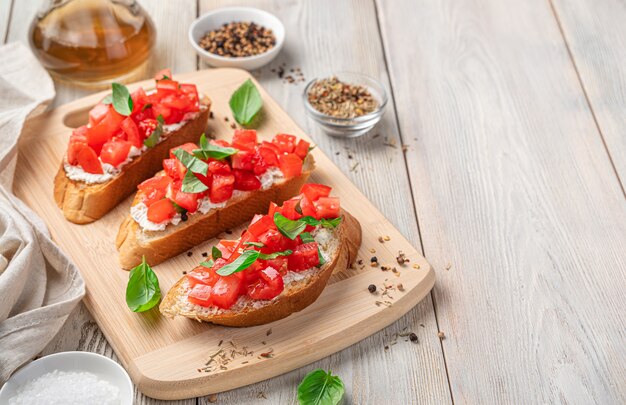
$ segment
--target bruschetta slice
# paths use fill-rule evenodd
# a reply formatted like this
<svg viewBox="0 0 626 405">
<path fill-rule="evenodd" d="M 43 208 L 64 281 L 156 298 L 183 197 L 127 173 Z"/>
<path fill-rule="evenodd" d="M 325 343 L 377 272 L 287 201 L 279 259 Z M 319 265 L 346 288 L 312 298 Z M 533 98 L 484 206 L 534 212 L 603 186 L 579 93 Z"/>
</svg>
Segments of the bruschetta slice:
<svg viewBox="0 0 626 405">
<path fill-rule="evenodd" d="M 361 230 L 359 222 L 351 215 L 339 207 L 339 199 L 327 196 L 331 188 L 317 184 L 305 184 L 300 195 L 284 202 L 282 208 L 272 204 L 267 215 L 256 215 L 239 240 L 222 240 L 212 250 L 211 258 L 186 274 L 170 289 L 160 305 L 160 312 L 168 317 L 181 316 L 222 325 L 242 327 L 264 324 L 283 318 L 308 306 L 318 298 L 334 271 L 341 271 L 349 267 L 354 260 L 361 242 Z"/>
<path fill-rule="evenodd" d="M 132 204 L 129 215 L 121 225 L 116 240 L 120 264 L 123 269 L 130 269 L 142 262 L 142 256 L 152 266 L 186 251 L 194 246 L 250 219 L 257 213 L 266 211 L 272 201 L 280 203 L 296 194 L 314 168 L 314 161 L 309 152 L 310 144 L 291 135 L 277 134 L 271 142 L 259 142 L 255 130 L 236 130 L 231 143 L 223 140 L 209 140 L 203 135 L 198 144 L 188 143 L 172 149 L 169 158 L 163 161 L 163 170 L 139 185 L 139 190 Z"/>
<path fill-rule="evenodd" d="M 173 80 L 168 69 L 157 74 L 155 90 L 146 92 L 142 87 L 131 93 L 122 85 L 113 83 L 111 94 L 89 111 L 89 123 L 74 129 L 70 137 L 68 147 L 54 181 L 54 196 L 66 219 L 77 224 L 90 223 L 102 217 L 136 189 L 137 184 L 151 176 L 160 168 L 162 160 L 166 158 L 171 148 L 184 142 L 196 142 L 206 128 L 211 104 L 207 97 L 199 95 L 195 84 L 180 83 Z"/>
</svg>

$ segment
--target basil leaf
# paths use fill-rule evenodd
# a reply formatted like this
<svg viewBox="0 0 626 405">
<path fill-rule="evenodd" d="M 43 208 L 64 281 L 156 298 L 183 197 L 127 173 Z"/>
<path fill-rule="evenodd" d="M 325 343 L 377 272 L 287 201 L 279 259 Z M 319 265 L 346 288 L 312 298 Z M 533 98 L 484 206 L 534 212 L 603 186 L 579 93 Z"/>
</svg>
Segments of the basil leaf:
<svg viewBox="0 0 626 405">
<path fill-rule="evenodd" d="M 222 267 L 216 271 L 216 273 L 223 276 L 227 276 L 241 271 L 246 269 L 252 265 L 259 257 L 259 252 L 255 250 L 246 250 L 236 259 L 232 262 Z"/>
<path fill-rule="evenodd" d="M 336 217 L 338 218 L 330 219 L 325 219 L 325 218 L 321 220 L 321 225 L 326 228 L 334 228 L 338 226 L 342 221 L 342 217 Z"/>
<path fill-rule="evenodd" d="M 151 134 L 144 141 L 144 145 L 148 147 L 153 147 L 157 144 L 158 144 L 161 136 L 163 132 L 163 125 L 164 121 L 162 115 L 157 116 L 157 125 Z"/>
<path fill-rule="evenodd" d="M 294 208 L 297 213 L 301 215 L 302 215 L 301 200 L 300 198 L 297 203 L 295 207 Z"/>
<path fill-rule="evenodd" d="M 201 262 L 200 265 L 201 265 L 208 268 L 212 268 L 214 264 L 214 262 L 211 258 L 210 260 Z"/>
<path fill-rule="evenodd" d="M 198 173 L 203 175 L 207 175 L 208 164 L 197 158 L 183 149 L 180 148 L 173 151 L 173 153 L 184 166 L 190 171 L 194 173 Z"/>
<path fill-rule="evenodd" d="M 300 405 L 335 405 L 339 404 L 344 394 L 345 389 L 342 380 L 337 376 L 333 376 L 331 371 L 326 372 L 320 368 L 307 374 L 299 385 L 297 391 L 298 400 Z"/>
<path fill-rule="evenodd" d="M 217 259 L 222 258 L 222 252 L 215 246 L 212 247 L 212 251 L 211 253 L 212 259 Z"/>
<path fill-rule="evenodd" d="M 181 191 L 188 193 L 199 193 L 208 190 L 208 186 L 201 181 L 192 171 L 188 170 L 186 171 L 181 187 Z"/>
<path fill-rule="evenodd" d="M 271 254 L 266 254 L 260 253 L 259 255 L 259 259 L 264 260 L 269 260 L 274 259 L 280 256 L 287 256 L 292 254 L 294 252 L 291 250 L 285 250 L 285 251 L 270 253 Z"/>
<path fill-rule="evenodd" d="M 299 219 L 299 220 L 304 222 L 308 225 L 315 226 L 319 225 L 321 222 L 313 217 L 311 216 L 304 216 Z"/>
<path fill-rule="evenodd" d="M 274 222 L 278 230 L 285 236 L 293 240 L 306 228 L 307 223 L 301 220 L 295 221 L 289 219 L 285 217 L 277 211 L 274 215 Z"/>
<path fill-rule="evenodd" d="M 108 94 L 105 98 L 102 99 L 100 103 L 107 105 L 112 104 L 112 94 Z"/>
<path fill-rule="evenodd" d="M 229 156 L 236 154 L 239 150 L 235 148 L 229 147 L 223 147 L 216 145 L 210 144 L 207 140 L 205 134 L 202 134 L 200 138 L 200 149 L 194 149 L 193 151 L 194 157 L 205 160 L 211 158 L 219 160 L 222 160 Z"/>
<path fill-rule="evenodd" d="M 303 242 L 303 243 L 307 243 L 316 242 L 310 233 L 306 232 L 300 233 L 300 237 Z M 318 254 L 319 262 L 318 267 L 319 267 L 326 263 L 326 261 L 323 256 L 320 249 L 318 243 Z"/>
<path fill-rule="evenodd" d="M 249 125 L 257 114 L 261 109 L 263 104 L 261 96 L 256 87 L 249 78 L 234 92 L 230 99 L 229 104 L 234 117 L 237 122 L 242 125 Z"/>
<path fill-rule="evenodd" d="M 133 109 L 133 103 L 132 98 L 129 91 L 126 86 L 118 83 L 112 83 L 112 103 L 115 110 L 120 114 L 125 116 L 129 116 Z"/>
<path fill-rule="evenodd" d="M 265 245 L 263 243 L 259 242 L 245 242 L 244 245 L 252 246 L 260 248 L 263 248 Z"/>
<path fill-rule="evenodd" d="M 134 312 L 143 312 L 149 310 L 159 303 L 161 297 L 161 293 L 158 278 L 150 266 L 146 262 L 143 256 L 142 263 L 131 270 L 129 275 L 129 279 L 126 291 L 126 302 L 128 307 Z"/>
</svg>

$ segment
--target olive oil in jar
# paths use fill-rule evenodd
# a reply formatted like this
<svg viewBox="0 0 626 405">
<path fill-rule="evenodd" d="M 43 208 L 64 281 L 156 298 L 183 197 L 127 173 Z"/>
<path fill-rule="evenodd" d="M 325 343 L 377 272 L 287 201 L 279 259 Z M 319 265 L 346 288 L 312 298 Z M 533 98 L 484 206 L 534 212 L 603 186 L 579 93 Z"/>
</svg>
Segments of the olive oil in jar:
<svg viewBox="0 0 626 405">
<path fill-rule="evenodd" d="M 59 80 L 80 86 L 95 88 L 104 87 L 112 82 L 129 80 L 140 74 L 154 44 L 156 34 L 154 25 L 145 11 L 133 0 L 51 0 L 47 9 L 37 15 L 30 28 L 30 43 L 32 50 L 52 76 Z"/>
</svg>

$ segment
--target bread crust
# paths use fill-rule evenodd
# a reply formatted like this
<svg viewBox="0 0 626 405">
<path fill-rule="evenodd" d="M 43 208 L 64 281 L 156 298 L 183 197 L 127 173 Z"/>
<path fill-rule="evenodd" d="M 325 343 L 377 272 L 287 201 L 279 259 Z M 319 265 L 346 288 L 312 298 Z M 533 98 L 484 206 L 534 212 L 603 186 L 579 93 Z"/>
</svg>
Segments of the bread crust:
<svg viewBox="0 0 626 405">
<path fill-rule="evenodd" d="M 119 175 L 104 183 L 90 184 L 69 179 L 66 174 L 62 162 L 54 180 L 54 199 L 68 221 L 79 224 L 86 224 L 98 220 L 106 214 L 120 202 L 135 191 L 137 184 L 149 177 L 161 168 L 163 159 L 167 158 L 170 149 L 178 145 L 189 142 L 197 142 L 200 135 L 206 128 L 210 111 L 211 101 L 205 96 L 200 103 L 207 106 L 195 119 L 191 120 L 178 130 L 172 132 L 161 142 L 135 159 L 122 169 Z"/>
<path fill-rule="evenodd" d="M 182 277 L 169 291 L 161 303 L 159 308 L 162 314 L 168 317 L 182 316 L 201 321 L 228 326 L 243 327 L 266 324 L 286 317 L 295 312 L 301 311 L 312 303 L 319 297 L 333 272 L 342 271 L 350 266 L 355 260 L 361 241 L 361 228 L 359 222 L 350 214 L 342 209 L 343 220 L 338 229 L 339 246 L 334 253 L 333 259 L 322 266 L 320 270 L 310 277 L 302 281 L 292 282 L 279 298 L 260 308 L 253 308 L 247 307 L 240 311 L 228 311 L 214 315 L 206 315 L 185 307 L 181 302 L 187 302 L 188 281 L 186 277 Z"/>
<path fill-rule="evenodd" d="M 122 268 L 128 270 L 140 264 L 144 255 L 149 265 L 156 265 L 218 235 L 228 229 L 236 226 L 252 218 L 256 213 L 266 212 L 271 201 L 279 204 L 297 194 L 302 186 L 307 180 L 314 167 L 314 159 L 308 154 L 303 166 L 303 171 L 301 175 L 275 184 L 266 190 L 259 190 L 252 192 L 241 198 L 231 200 L 224 208 L 212 210 L 206 214 L 197 213 L 189 216 L 189 219 L 174 226 L 170 225 L 163 231 L 144 231 L 129 214 L 122 223 L 116 238 L 116 246 L 119 252 L 119 261 Z M 140 198 L 139 191 L 132 205 L 139 203 Z"/>
</svg>

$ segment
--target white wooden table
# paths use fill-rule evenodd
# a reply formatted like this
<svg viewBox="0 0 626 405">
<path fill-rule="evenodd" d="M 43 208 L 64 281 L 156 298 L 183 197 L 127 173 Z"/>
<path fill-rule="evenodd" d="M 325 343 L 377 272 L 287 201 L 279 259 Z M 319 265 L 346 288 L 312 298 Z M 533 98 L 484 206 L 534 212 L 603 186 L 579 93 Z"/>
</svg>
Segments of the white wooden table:
<svg viewBox="0 0 626 405">
<path fill-rule="evenodd" d="M 255 74 L 276 100 L 312 135 L 318 144 L 424 254 L 437 270 L 438 281 L 431 295 L 398 322 L 354 346 L 311 365 L 279 377 L 216 396 L 219 404 L 295 403 L 296 386 L 305 373 L 320 366 L 341 375 L 347 387 L 347 403 L 361 404 L 456 403 L 535 403 L 626 404 L 626 120 L 626 4 L 620 0 L 482 0 L 222 1 L 144 1 L 158 28 L 158 43 L 150 65 L 151 72 L 169 65 L 175 73 L 204 68 L 187 42 L 186 29 L 196 16 L 219 6 L 244 3 L 274 12 L 286 24 L 287 44 L 276 61 Z M 306 118 L 301 101 L 302 84 L 284 84 L 271 69 L 284 63 L 288 69 L 299 67 L 308 79 L 330 71 L 350 70 L 363 72 L 381 79 L 393 96 L 382 122 L 368 137 L 346 141 L 328 138 Z M 43 354 L 67 350 L 85 350 L 116 357 L 82 304 Z M 1 0 L 0 5 L 0 41 L 24 41 L 37 1 Z M 406 327 L 417 332 L 420 344 L 400 342 L 385 350 L 394 333 Z M 56 105 L 86 94 L 79 90 L 58 85 Z M 216 399 L 207 397 L 178 402 L 182 404 L 205 404 Z M 158 403 L 137 393 L 137 404 Z"/>
</svg>

